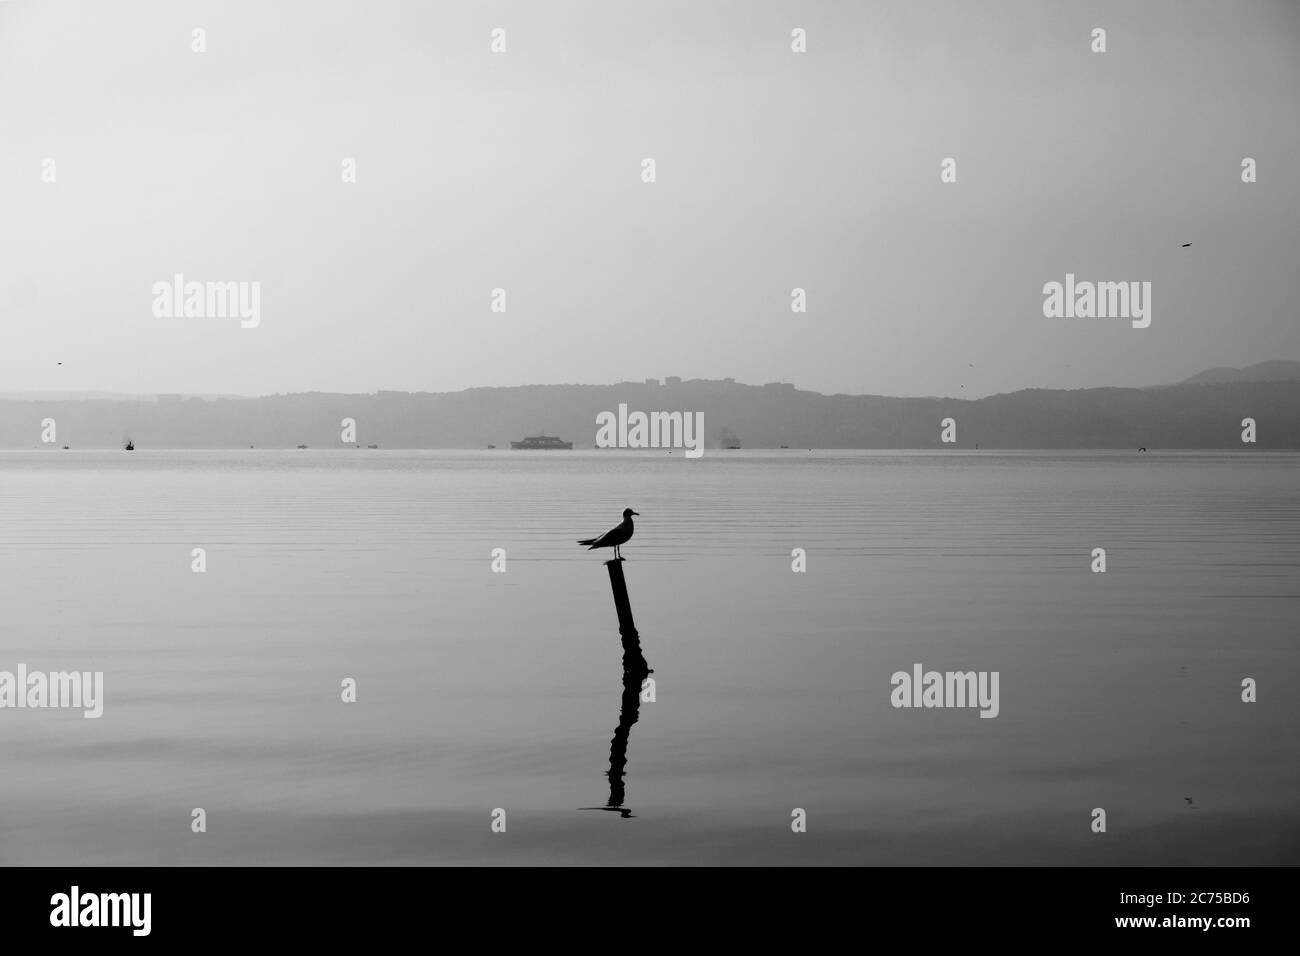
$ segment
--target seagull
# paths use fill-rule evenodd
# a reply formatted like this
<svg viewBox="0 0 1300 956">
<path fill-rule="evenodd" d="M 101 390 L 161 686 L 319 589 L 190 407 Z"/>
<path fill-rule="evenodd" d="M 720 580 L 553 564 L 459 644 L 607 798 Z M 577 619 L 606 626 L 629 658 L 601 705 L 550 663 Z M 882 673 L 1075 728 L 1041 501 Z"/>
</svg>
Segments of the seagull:
<svg viewBox="0 0 1300 956">
<path fill-rule="evenodd" d="M 632 517 L 640 515 L 630 508 L 623 511 L 623 519 L 621 523 L 598 537 L 577 541 L 581 545 L 587 545 L 589 550 L 606 547 L 613 547 L 615 551 L 615 560 L 623 560 L 618 549 L 631 538 L 634 531 Z"/>
</svg>

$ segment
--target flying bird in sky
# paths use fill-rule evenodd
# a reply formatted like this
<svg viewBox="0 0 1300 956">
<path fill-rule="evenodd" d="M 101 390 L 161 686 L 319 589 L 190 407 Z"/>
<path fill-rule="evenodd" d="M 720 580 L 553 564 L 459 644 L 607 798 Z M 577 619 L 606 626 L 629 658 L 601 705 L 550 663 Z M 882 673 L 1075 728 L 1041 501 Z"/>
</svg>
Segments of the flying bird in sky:
<svg viewBox="0 0 1300 956">
<path fill-rule="evenodd" d="M 623 511 L 623 519 L 621 523 L 598 537 L 578 541 L 579 544 L 588 546 L 588 550 L 607 547 L 613 547 L 615 551 L 615 560 L 623 560 L 619 551 L 620 546 L 625 543 L 632 537 L 634 530 L 632 517 L 640 515 L 630 508 Z"/>
</svg>

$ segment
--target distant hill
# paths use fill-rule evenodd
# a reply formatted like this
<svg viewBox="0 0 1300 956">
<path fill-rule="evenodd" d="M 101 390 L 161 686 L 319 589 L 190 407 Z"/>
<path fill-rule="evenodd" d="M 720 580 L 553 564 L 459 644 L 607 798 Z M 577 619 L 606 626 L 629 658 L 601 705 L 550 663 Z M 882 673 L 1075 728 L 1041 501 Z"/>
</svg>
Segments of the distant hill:
<svg viewBox="0 0 1300 956">
<path fill-rule="evenodd" d="M 1188 378 L 1178 384 L 1217 384 L 1237 382 L 1293 381 L 1300 380 L 1300 361 L 1284 360 L 1270 360 L 1242 368 L 1217 367 L 1206 370 Z"/>
<path fill-rule="evenodd" d="M 250 398 L 203 399 L 168 396 L 140 401 L 39 399 L 0 401 L 0 448 L 115 448 L 129 434 L 140 448 L 295 448 L 341 448 L 341 419 L 355 418 L 357 443 L 392 448 L 483 448 L 491 443 L 502 449 L 525 435 L 558 435 L 580 449 L 594 447 L 597 414 L 627 404 L 629 411 L 702 412 L 706 449 L 717 449 L 730 434 L 747 449 L 778 447 L 900 449 L 952 448 L 1017 449 L 1190 449 L 1239 448 L 1243 417 L 1257 421 L 1257 448 L 1300 450 L 1300 375 L 1289 379 L 1183 383 L 1159 388 L 1030 389 L 978 399 L 827 395 L 776 382 L 758 387 L 729 381 L 668 379 L 603 385 L 534 385 L 441 393 L 384 391 L 374 394 L 301 393 Z M 941 422 L 948 417 L 957 420 L 957 445 L 940 442 Z M 40 443 L 43 419 L 57 421 L 56 443 Z"/>
</svg>

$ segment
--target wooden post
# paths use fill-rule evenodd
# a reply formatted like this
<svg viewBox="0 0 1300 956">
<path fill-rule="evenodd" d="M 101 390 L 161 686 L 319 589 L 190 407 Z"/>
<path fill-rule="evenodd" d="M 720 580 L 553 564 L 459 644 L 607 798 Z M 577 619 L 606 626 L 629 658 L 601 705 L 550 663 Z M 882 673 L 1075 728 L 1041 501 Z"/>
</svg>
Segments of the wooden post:
<svg viewBox="0 0 1300 956">
<path fill-rule="evenodd" d="M 610 790 L 609 800 L 603 809 L 616 811 L 626 818 L 631 816 L 631 810 L 624 806 L 628 739 L 631 728 L 638 720 L 642 681 L 652 672 L 643 656 L 630 606 L 621 560 L 606 561 L 619 625 L 619 629 L 623 650 L 623 671 L 621 703 L 619 721 L 611 741 L 609 778 Z"/>
<path fill-rule="evenodd" d="M 639 639 L 632 613 L 622 566 L 622 560 L 617 559 L 605 562 L 608 570 L 624 653 L 623 661 L 625 680 L 635 677 L 638 682 L 653 671 L 649 667 L 641 651 Z"/>
<path fill-rule="evenodd" d="M 616 559 L 605 562 L 609 575 L 619 626 L 619 631 L 625 642 L 629 637 L 635 641 L 638 637 L 632 614 L 625 580 L 622 568 L 622 561 Z"/>
</svg>

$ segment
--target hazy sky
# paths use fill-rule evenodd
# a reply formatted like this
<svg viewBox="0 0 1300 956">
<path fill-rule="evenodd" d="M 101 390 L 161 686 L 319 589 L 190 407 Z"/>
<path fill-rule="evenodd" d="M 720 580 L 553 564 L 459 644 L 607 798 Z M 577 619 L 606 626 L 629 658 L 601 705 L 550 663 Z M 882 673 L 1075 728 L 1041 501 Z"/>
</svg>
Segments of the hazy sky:
<svg viewBox="0 0 1300 956">
<path fill-rule="evenodd" d="M 0 2 L 0 391 L 222 392 L 448 390 L 477 385 L 614 381 L 666 375 L 788 382 L 826 392 L 977 395 L 1026 387 L 1162 383 L 1214 366 L 1300 357 L 1300 313 L 1295 292 L 1300 254 L 1300 3 L 1277 2 L 713 2 L 359 2 L 73 2 Z M 1122 320 L 1044 318 L 1042 285 L 1070 272 L 1082 279 L 1152 281 L 1152 326 L 1141 331 Z M 153 317 L 151 285 L 180 271 L 190 280 L 261 282 L 261 325 L 244 330 L 237 319 Z M 807 289 L 808 313 L 790 312 L 791 288 Z M 1259 182 L 1241 183 L 1240 161 L 1256 158 Z M 1092 28 L 1106 28 L 1108 53 L 1090 52 Z M 943 158 L 957 159 L 957 183 L 939 182 Z M 507 313 L 489 311 L 494 287 L 507 289 Z M 489 52 L 494 27 L 506 29 L 507 53 Z M 808 53 L 790 51 L 793 28 L 807 30 Z M 341 182 L 343 158 L 356 157 L 357 183 Z M 191 52 L 193 28 L 207 30 L 207 53 Z M 656 159 L 658 182 L 640 181 L 644 157 Z M 41 182 L 44 159 L 55 159 L 56 183 Z"/>
</svg>

